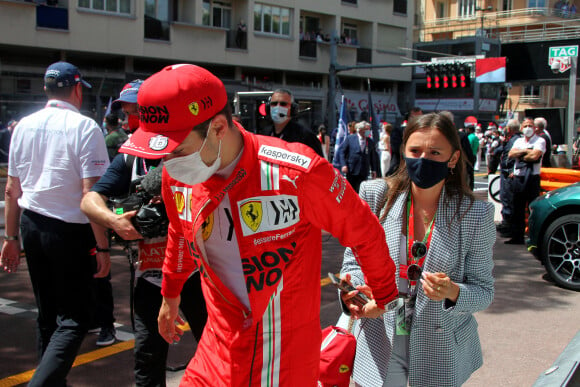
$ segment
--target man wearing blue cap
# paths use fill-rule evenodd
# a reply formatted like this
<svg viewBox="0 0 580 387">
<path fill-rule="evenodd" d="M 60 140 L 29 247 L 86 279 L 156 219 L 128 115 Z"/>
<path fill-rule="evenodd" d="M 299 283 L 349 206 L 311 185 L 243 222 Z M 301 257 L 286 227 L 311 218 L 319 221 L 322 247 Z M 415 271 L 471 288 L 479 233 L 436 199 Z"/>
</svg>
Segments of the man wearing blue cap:
<svg viewBox="0 0 580 387">
<path fill-rule="evenodd" d="M 82 104 L 83 86 L 90 87 L 83 79 L 77 67 L 67 62 L 57 62 L 47 68 L 44 79 L 44 88 L 49 100 L 44 108 L 22 119 L 14 130 L 10 151 L 5 208 L 6 230 L 0 258 L 0 264 L 7 272 L 16 272 L 20 259 L 20 233 L 38 310 L 37 320 L 40 362 L 28 386 L 66 386 L 66 378 L 89 326 L 95 306 L 92 291 L 92 279 L 107 276 L 111 265 L 107 239 L 103 228 L 90 222 L 80 209 L 81 199 L 105 171 L 109 163 L 107 152 L 101 130 L 95 121 L 80 114 L 79 110 Z"/>
</svg>

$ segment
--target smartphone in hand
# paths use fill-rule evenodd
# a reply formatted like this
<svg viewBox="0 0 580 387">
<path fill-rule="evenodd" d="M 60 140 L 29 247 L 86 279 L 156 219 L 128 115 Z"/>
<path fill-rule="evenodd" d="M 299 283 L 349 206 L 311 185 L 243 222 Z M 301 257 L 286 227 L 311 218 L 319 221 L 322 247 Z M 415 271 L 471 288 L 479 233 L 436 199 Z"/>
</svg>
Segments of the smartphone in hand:
<svg viewBox="0 0 580 387">
<path fill-rule="evenodd" d="M 353 291 L 357 289 L 350 285 L 345 281 L 342 280 L 337 276 L 333 273 L 328 272 L 328 275 L 334 285 L 339 289 L 345 292 Z M 361 306 L 365 304 L 370 301 L 368 297 L 364 294 L 360 292 L 355 296 L 351 299 L 357 304 Z"/>
</svg>

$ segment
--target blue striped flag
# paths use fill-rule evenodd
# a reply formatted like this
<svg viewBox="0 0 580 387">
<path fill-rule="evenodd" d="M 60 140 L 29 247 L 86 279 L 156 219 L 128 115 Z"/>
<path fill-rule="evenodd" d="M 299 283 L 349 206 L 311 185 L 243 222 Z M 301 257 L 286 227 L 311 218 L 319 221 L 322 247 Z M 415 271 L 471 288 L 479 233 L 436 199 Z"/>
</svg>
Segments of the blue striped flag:
<svg viewBox="0 0 580 387">
<path fill-rule="evenodd" d="M 335 167 L 340 168 L 341 163 L 340 156 L 338 151 L 340 146 L 344 141 L 348 133 L 347 128 L 348 118 L 347 111 L 347 107 L 345 101 L 345 97 L 343 94 L 341 103 L 339 120 L 338 125 L 334 151 L 333 164 Z"/>
</svg>

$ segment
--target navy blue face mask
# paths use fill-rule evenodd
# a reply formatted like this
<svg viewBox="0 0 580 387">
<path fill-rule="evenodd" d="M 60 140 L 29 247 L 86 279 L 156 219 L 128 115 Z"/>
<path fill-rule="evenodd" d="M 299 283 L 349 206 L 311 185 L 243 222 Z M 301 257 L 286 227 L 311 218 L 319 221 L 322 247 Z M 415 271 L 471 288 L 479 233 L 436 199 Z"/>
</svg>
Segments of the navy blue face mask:
<svg viewBox="0 0 580 387">
<path fill-rule="evenodd" d="M 425 189 L 432 187 L 448 176 L 448 162 L 441 162 L 432 160 L 425 158 L 410 158 L 404 157 L 408 174 L 413 182 L 420 188 Z"/>
</svg>

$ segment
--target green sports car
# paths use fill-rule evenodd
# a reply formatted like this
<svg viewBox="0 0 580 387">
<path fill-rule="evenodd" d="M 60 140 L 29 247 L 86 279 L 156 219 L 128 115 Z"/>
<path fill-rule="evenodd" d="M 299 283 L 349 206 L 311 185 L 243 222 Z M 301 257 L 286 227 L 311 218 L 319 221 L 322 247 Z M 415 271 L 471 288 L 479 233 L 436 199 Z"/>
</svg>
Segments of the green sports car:
<svg viewBox="0 0 580 387">
<path fill-rule="evenodd" d="M 529 233 L 528 248 L 542 263 L 553 280 L 559 285 L 565 288 L 580 291 L 580 183 L 576 183 L 549 192 L 533 201 L 530 205 L 530 215 L 528 219 Z"/>
</svg>

